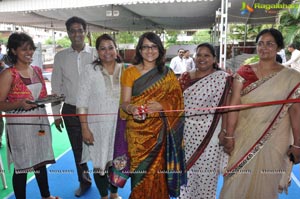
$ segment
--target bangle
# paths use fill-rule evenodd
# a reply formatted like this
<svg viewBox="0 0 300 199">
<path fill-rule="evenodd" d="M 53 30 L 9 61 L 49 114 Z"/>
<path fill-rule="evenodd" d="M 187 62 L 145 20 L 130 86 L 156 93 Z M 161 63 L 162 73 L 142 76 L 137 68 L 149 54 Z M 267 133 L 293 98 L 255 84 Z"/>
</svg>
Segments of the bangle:
<svg viewBox="0 0 300 199">
<path fill-rule="evenodd" d="M 221 130 L 222 133 L 223 131 L 225 135 L 227 132 L 225 128 L 224 128 Z"/>
<path fill-rule="evenodd" d="M 225 139 L 234 139 L 236 137 L 232 136 L 224 136 Z"/>
<path fill-rule="evenodd" d="M 294 145 L 291 146 L 298 149 L 300 149 L 300 146 Z"/>
</svg>

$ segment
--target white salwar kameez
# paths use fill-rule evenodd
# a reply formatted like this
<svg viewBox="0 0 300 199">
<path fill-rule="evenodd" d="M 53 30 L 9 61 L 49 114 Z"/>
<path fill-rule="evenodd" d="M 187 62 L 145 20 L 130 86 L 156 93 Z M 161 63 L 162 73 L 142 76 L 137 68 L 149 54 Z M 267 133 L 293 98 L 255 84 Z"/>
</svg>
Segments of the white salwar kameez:
<svg viewBox="0 0 300 199">
<path fill-rule="evenodd" d="M 103 176 L 107 163 L 113 159 L 114 140 L 117 120 L 117 116 L 120 100 L 120 79 L 122 64 L 116 64 L 115 70 L 113 75 L 109 75 L 105 68 L 101 66 L 90 64 L 85 69 L 80 76 L 76 107 L 79 108 L 87 108 L 89 114 L 87 118 L 89 127 L 94 136 L 94 145 L 88 145 L 83 142 L 83 158 L 82 162 L 87 162 L 89 157 L 90 157 L 93 163 L 93 167 L 100 170 Z"/>
</svg>

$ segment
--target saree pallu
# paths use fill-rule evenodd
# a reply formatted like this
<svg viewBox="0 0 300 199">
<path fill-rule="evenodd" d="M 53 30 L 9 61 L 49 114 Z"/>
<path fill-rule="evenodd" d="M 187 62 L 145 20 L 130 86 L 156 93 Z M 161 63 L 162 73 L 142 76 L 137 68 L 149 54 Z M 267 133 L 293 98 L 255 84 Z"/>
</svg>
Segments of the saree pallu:
<svg viewBox="0 0 300 199">
<path fill-rule="evenodd" d="M 109 170 L 109 179 L 111 184 L 117 187 L 123 188 L 130 175 L 130 171 L 129 166 L 130 166 L 128 154 L 128 145 L 125 134 L 126 128 L 126 120 L 122 118 L 121 119 L 122 110 L 120 109 L 119 108 L 117 122 L 115 139 L 114 144 L 114 151 L 112 165 L 110 169 Z"/>
<path fill-rule="evenodd" d="M 149 113 L 145 121 L 140 122 L 136 121 L 130 116 L 127 121 L 127 137 L 130 162 L 131 183 L 132 191 L 130 197 L 132 199 L 160 199 L 169 198 L 169 195 L 178 197 L 181 184 L 185 183 L 184 162 L 184 155 L 182 137 L 182 112 Z M 183 110 L 183 103 L 182 92 L 178 82 L 173 72 L 167 68 L 162 74 L 158 72 L 156 67 L 139 78 L 134 82 L 131 103 L 137 106 L 143 105 L 152 100 L 159 102 L 163 107 L 164 110 Z M 167 168 L 171 169 L 170 166 L 177 172 L 168 172 Z M 175 151 L 171 152 L 173 148 Z M 171 161 L 169 164 L 167 160 Z M 167 150 L 169 153 L 167 156 Z"/>
<path fill-rule="evenodd" d="M 286 154 L 293 139 L 291 125 L 288 111 L 292 104 L 284 104 L 261 107 L 256 107 L 240 110 L 239 114 L 239 118 L 235 132 L 235 147 L 230 157 L 224 180 L 224 184 L 220 196 L 221 199 L 236 199 L 234 198 L 253 199 L 278 198 L 278 189 L 287 189 L 292 164 Z M 300 94 L 300 89 L 299 85 L 300 79 L 300 74 L 288 68 L 284 68 L 279 72 L 257 81 L 250 84 L 242 90 L 241 97 L 242 104 L 262 102 L 278 100 L 299 98 Z M 239 79 L 242 76 L 237 75 Z"/>
<path fill-rule="evenodd" d="M 184 137 L 185 147 L 186 165 L 188 172 L 188 181 L 187 186 L 181 188 L 181 199 L 208 198 L 216 198 L 216 195 L 218 176 L 226 164 L 228 159 L 227 155 L 223 152 L 223 147 L 219 146 L 219 142 L 218 135 L 221 130 L 221 111 L 217 110 L 201 110 L 201 108 L 206 108 L 222 106 L 226 100 L 226 99 L 230 85 L 231 77 L 225 72 L 220 70 L 199 79 L 193 80 L 189 83 L 189 87 L 184 92 L 185 116 Z"/>
</svg>

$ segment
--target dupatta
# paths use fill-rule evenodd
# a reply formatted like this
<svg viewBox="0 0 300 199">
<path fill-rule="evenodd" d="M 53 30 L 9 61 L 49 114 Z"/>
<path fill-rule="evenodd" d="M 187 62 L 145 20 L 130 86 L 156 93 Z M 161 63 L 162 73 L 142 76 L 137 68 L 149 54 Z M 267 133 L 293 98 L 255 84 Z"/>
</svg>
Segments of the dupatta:
<svg viewBox="0 0 300 199">
<path fill-rule="evenodd" d="M 126 138 L 126 119 L 127 118 L 121 117 L 125 115 L 125 112 L 121 109 L 123 108 L 119 108 L 117 115 L 116 134 L 115 133 L 114 149 L 112 165 L 109 165 L 108 172 L 108 177 L 111 184 L 117 187 L 123 188 L 130 176 L 130 161 L 128 153 L 128 144 Z M 124 64 L 122 65 L 121 74 L 122 74 L 125 69 L 125 65 Z"/>
</svg>

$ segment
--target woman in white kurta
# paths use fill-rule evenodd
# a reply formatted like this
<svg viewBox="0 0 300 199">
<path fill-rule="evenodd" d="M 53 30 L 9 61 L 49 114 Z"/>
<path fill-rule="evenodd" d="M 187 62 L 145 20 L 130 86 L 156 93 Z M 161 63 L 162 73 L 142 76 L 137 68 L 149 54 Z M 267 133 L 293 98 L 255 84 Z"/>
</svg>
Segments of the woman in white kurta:
<svg viewBox="0 0 300 199">
<path fill-rule="evenodd" d="M 113 159 L 113 154 L 115 134 L 117 120 L 117 116 L 120 100 L 120 77 L 122 69 L 122 64 L 121 64 L 117 54 L 115 41 L 108 35 L 104 34 L 97 38 L 96 43 L 99 59 L 95 60 L 92 64 L 87 65 L 85 69 L 80 76 L 78 92 L 78 97 L 76 105 L 79 116 L 81 122 L 83 141 L 84 141 L 83 148 L 83 161 L 88 161 L 86 154 L 88 153 L 93 163 L 94 169 L 93 173 L 95 182 L 102 199 L 108 198 L 108 187 L 110 187 L 111 194 L 109 198 L 120 198 L 117 193 L 117 188 L 112 185 L 109 185 L 105 169 L 107 164 Z"/>
</svg>

